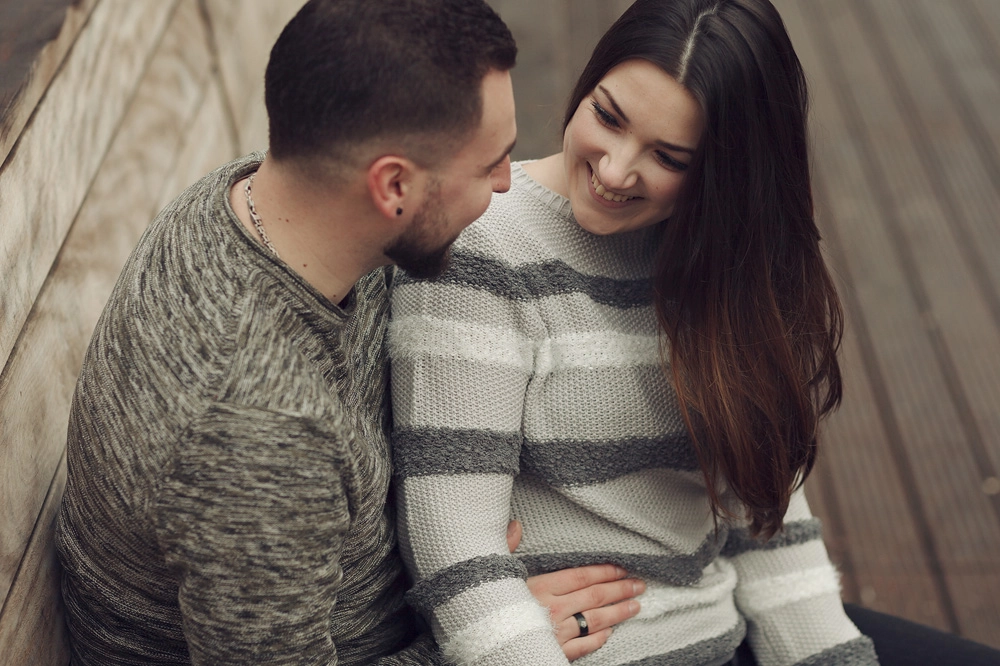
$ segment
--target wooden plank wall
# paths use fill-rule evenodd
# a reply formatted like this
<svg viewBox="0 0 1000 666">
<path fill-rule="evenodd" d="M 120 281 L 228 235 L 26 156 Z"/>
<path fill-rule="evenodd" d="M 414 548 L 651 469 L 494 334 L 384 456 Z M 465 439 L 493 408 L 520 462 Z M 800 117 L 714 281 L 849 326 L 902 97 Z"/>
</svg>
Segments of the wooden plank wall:
<svg viewBox="0 0 1000 666">
<path fill-rule="evenodd" d="M 86 343 L 124 260 L 148 222 L 162 206 L 201 175 L 234 156 L 266 147 L 266 120 L 262 100 L 262 74 L 271 42 L 304 0 L 173 0 L 157 3 L 128 0 L 83 0 L 70 7 L 60 35 L 43 49 L 15 106 L 0 121 L 0 273 L 3 277 L 0 316 L 0 550 L 0 664 L 59 664 L 67 661 L 52 539 L 53 520 L 65 480 L 65 431 L 69 403 Z"/>
</svg>

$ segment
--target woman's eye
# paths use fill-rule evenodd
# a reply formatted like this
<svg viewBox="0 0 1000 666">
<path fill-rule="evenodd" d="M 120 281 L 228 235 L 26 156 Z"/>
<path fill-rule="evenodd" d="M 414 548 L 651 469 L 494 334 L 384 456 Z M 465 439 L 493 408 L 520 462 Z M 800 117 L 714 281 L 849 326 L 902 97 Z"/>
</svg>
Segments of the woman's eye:
<svg viewBox="0 0 1000 666">
<path fill-rule="evenodd" d="M 613 116 L 599 105 L 597 101 L 592 101 L 591 105 L 599 121 L 603 124 L 610 127 L 615 128 L 619 127 L 618 123 L 614 116 Z"/>
<path fill-rule="evenodd" d="M 657 161 L 658 161 L 664 166 L 670 169 L 678 171 L 683 171 L 687 169 L 688 165 L 675 159 L 668 154 L 657 150 L 655 153 Z"/>
</svg>

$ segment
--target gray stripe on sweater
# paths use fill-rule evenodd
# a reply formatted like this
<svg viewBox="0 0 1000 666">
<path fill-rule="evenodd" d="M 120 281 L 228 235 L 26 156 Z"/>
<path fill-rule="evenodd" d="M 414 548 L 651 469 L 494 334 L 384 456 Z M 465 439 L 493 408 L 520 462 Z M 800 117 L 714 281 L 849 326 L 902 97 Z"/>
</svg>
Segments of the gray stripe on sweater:
<svg viewBox="0 0 1000 666">
<path fill-rule="evenodd" d="M 499 473 L 516 476 L 519 470 L 518 457 L 521 441 L 519 434 L 472 430 L 432 428 L 406 429 L 397 428 L 393 436 L 393 454 L 394 476 L 405 477 L 455 473 Z"/>
<path fill-rule="evenodd" d="M 636 438 L 614 441 L 564 441 L 522 443 L 519 434 L 466 429 L 425 428 L 413 429 L 397 428 L 393 437 L 395 474 L 400 477 L 419 476 L 447 473 L 501 473 L 516 475 L 520 470 L 534 472 L 554 486 L 584 485 L 604 482 L 646 469 L 661 468 L 683 471 L 698 470 L 698 463 L 687 435 L 680 433 L 664 439 Z"/>
<path fill-rule="evenodd" d="M 563 261 L 553 260 L 519 266 L 515 269 L 498 261 L 457 250 L 453 252 L 449 270 L 437 280 L 442 283 L 483 290 L 498 296 L 520 301 L 531 301 L 546 297 L 571 293 L 584 293 L 595 302 L 620 308 L 648 306 L 651 302 L 652 294 L 651 283 L 648 279 L 630 280 L 617 280 L 602 276 L 594 276 L 583 274 L 573 269 Z M 401 272 L 397 279 L 397 285 L 404 285 L 417 281 Z"/>
<path fill-rule="evenodd" d="M 733 557 L 753 550 L 771 550 L 799 544 L 822 538 L 820 521 L 815 517 L 804 521 L 786 522 L 782 530 L 767 542 L 763 542 L 751 536 L 747 528 L 734 528 L 730 531 L 728 539 L 721 554 L 726 557 Z"/>
<path fill-rule="evenodd" d="M 410 605 L 423 615 L 429 617 L 433 610 L 468 589 L 499 580 L 516 578 L 525 579 L 528 575 L 524 565 L 512 556 L 491 555 L 478 557 L 458 563 L 442 570 L 433 576 L 416 582 L 411 590 L 406 593 L 406 599 Z"/>
<path fill-rule="evenodd" d="M 731 629 L 724 634 L 689 645 L 681 649 L 664 654 L 651 656 L 639 660 L 628 662 L 621 666 L 701 666 L 707 663 L 712 663 L 721 654 L 734 653 L 746 635 L 746 622 L 741 616 L 739 622 Z"/>
<path fill-rule="evenodd" d="M 663 468 L 682 471 L 693 471 L 699 469 L 699 465 L 687 433 L 678 433 L 663 439 L 639 438 L 598 442 L 563 441 L 525 442 L 521 452 L 522 468 L 537 474 L 550 484 L 556 486 L 582 485 L 605 482 L 631 473 L 654 468 Z"/>
<path fill-rule="evenodd" d="M 538 574 L 594 564 L 611 563 L 622 567 L 632 576 L 653 580 L 677 586 L 691 586 L 702 578 L 704 568 L 718 555 L 719 548 L 717 543 L 710 535 L 700 548 L 692 554 L 681 554 L 645 555 L 607 551 L 550 553 L 517 555 L 531 576 Z"/>
<path fill-rule="evenodd" d="M 850 641 L 834 646 L 801 661 L 795 666 L 868 666 L 873 663 L 878 663 L 872 640 L 866 636 L 861 636 Z"/>
</svg>

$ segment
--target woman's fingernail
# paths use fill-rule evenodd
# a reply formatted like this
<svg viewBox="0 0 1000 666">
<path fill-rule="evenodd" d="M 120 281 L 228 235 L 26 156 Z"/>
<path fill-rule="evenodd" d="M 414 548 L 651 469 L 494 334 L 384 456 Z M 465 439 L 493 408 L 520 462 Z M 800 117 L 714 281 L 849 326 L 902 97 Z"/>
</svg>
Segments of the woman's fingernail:
<svg viewBox="0 0 1000 666">
<path fill-rule="evenodd" d="M 637 596 L 641 594 L 645 591 L 645 586 L 644 582 L 640 581 L 635 581 L 633 584 L 633 594 Z"/>
<path fill-rule="evenodd" d="M 634 614 L 638 613 L 640 610 L 640 603 L 634 600 L 630 600 L 628 607 L 630 612 Z"/>
<path fill-rule="evenodd" d="M 622 578 L 626 576 L 627 575 L 627 571 L 621 567 L 617 566 L 616 567 L 616 574 L 618 578 Z"/>
</svg>

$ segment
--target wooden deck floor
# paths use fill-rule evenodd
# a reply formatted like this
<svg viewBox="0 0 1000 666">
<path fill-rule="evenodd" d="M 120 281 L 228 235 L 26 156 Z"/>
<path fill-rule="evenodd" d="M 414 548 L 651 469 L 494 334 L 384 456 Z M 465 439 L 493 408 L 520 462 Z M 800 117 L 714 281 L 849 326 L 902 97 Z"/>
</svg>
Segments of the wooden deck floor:
<svg viewBox="0 0 1000 666">
<path fill-rule="evenodd" d="M 989 0 L 776 0 L 810 80 L 813 102 L 814 168 L 818 215 L 848 314 L 848 330 L 842 355 L 848 388 L 842 408 L 827 424 L 824 455 L 807 487 L 814 510 L 823 520 L 828 547 L 843 572 L 844 598 L 1000 647 L 1000 159 L 1000 2 Z M 511 26 L 522 50 L 515 76 L 520 138 L 515 157 L 539 157 L 557 149 L 562 106 L 597 37 L 629 3 L 617 0 L 495 0 L 491 2 Z"/>
</svg>

